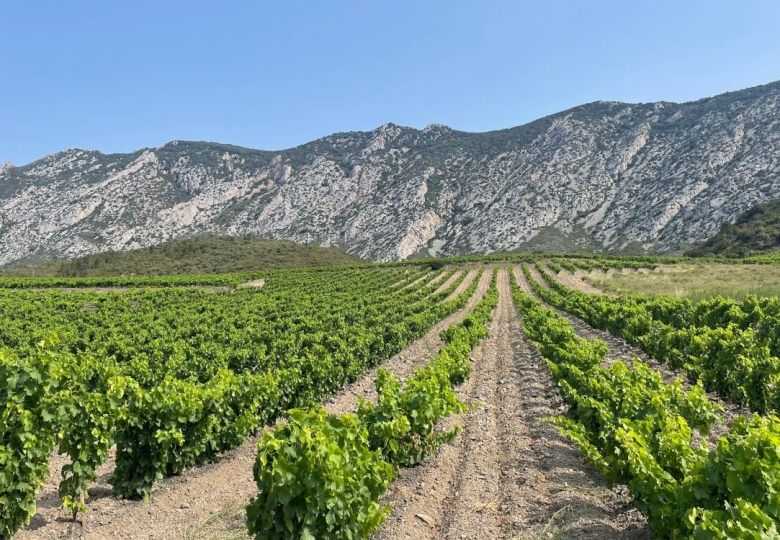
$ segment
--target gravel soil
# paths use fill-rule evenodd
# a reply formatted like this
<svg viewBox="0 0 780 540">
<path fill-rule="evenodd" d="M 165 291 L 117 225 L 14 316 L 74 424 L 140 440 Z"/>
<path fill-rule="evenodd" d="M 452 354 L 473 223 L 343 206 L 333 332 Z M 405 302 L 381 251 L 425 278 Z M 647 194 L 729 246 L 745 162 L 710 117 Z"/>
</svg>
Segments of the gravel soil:
<svg viewBox="0 0 780 540">
<path fill-rule="evenodd" d="M 563 411 L 562 402 L 544 361 L 522 332 L 511 297 L 507 269 L 502 269 L 499 276 L 499 302 L 489 327 L 490 335 L 472 352 L 473 371 L 470 379 L 459 388 L 460 399 L 475 405 L 467 414 L 449 418 L 444 427 L 462 425 L 463 433 L 419 466 L 403 470 L 390 489 L 386 501 L 393 506 L 393 513 L 374 537 L 383 540 L 412 539 L 502 539 L 539 538 L 640 539 L 651 538 L 643 517 L 629 502 L 624 492 L 608 489 L 602 476 L 587 463 L 575 447 L 542 419 Z"/>
<path fill-rule="evenodd" d="M 237 288 L 241 289 L 242 288 L 262 288 L 265 284 L 265 279 L 257 279 L 255 280 L 249 281 L 238 285 Z"/>
<path fill-rule="evenodd" d="M 579 270 L 575 273 L 571 273 L 570 271 L 563 269 L 557 274 L 551 271 L 548 272 L 554 276 L 566 286 L 586 293 L 595 294 L 604 294 L 604 291 L 586 282 L 582 278 L 582 276 L 586 275 L 585 271 Z"/>
<path fill-rule="evenodd" d="M 440 293 L 445 290 L 450 286 L 461 276 L 463 272 L 462 270 L 458 270 L 438 287 L 432 294 L 435 295 Z"/>
<path fill-rule="evenodd" d="M 473 405 L 469 412 L 448 418 L 442 427 L 462 426 L 463 433 L 417 467 L 403 470 L 387 492 L 386 501 L 394 511 L 374 538 L 379 539 L 540 539 L 545 538 L 650 540 L 651 536 L 643 516 L 632 506 L 624 487 L 608 488 L 603 478 L 565 437 L 543 419 L 566 410 L 544 360 L 522 331 L 518 314 L 512 302 L 507 268 L 499 272 L 499 301 L 489 327 L 489 336 L 472 352 L 473 370 L 471 377 L 457 390 L 461 399 Z M 61 462 L 52 463 L 53 476 L 39 500 L 40 509 L 30 526 L 14 538 L 22 539 L 84 538 L 89 539 L 189 539 L 194 527 L 226 508 L 246 503 L 256 490 L 252 475 L 257 437 L 225 455 L 219 463 L 203 465 L 159 484 L 148 502 L 124 501 L 113 496 L 106 482 L 112 466 L 110 462 L 101 469 L 99 483 L 91 489 L 85 529 L 72 525 L 60 507 L 55 487 Z M 463 320 L 488 289 L 492 270 L 489 266 L 482 275 L 477 290 L 464 307 L 436 324 L 426 335 L 381 365 L 404 379 L 431 360 L 443 344 L 438 332 Z M 375 368 L 323 404 L 329 412 L 339 414 L 356 410 L 356 396 L 375 401 Z M 632 353 L 631 347 L 610 336 L 610 355 Z M 608 337 L 581 322 L 574 327 L 585 337 Z M 454 295 L 466 289 L 478 272 L 473 267 Z M 240 532 L 242 518 L 238 512 L 231 526 Z M 514 268 L 520 285 L 528 290 L 523 274 Z M 197 538 L 217 538 L 200 532 Z"/>
<path fill-rule="evenodd" d="M 428 363 L 444 344 L 439 335 L 442 330 L 463 320 L 484 295 L 490 286 L 491 272 L 485 271 L 482 276 L 475 292 L 464 307 L 435 324 L 423 337 L 417 340 L 408 347 L 381 365 L 368 371 L 356 382 L 346 386 L 342 390 L 337 396 L 323 403 L 324 407 L 329 413 L 338 414 L 357 411 L 356 396 L 376 403 L 377 397 L 375 386 L 376 372 L 379 368 L 387 369 L 399 377 L 403 381 L 414 374 L 415 369 Z M 469 286 L 465 279 L 454 292 L 456 296 L 465 290 Z"/>
<path fill-rule="evenodd" d="M 463 280 L 453 292 L 445 298 L 442 302 L 447 302 L 452 300 L 456 298 L 472 284 L 478 273 L 478 271 L 475 267 L 468 271 L 468 272 Z M 483 272 L 483 279 L 487 279 L 488 279 L 487 283 L 489 286 L 489 278 L 484 278 L 484 274 L 490 274 L 490 272 Z"/>
</svg>

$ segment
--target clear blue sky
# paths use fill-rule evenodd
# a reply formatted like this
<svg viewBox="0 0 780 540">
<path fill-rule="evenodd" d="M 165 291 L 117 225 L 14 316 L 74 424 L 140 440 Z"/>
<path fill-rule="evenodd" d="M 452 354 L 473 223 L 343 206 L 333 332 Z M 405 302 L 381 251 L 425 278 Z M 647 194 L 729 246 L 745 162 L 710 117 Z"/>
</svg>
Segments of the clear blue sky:
<svg viewBox="0 0 780 540">
<path fill-rule="evenodd" d="M 163 0 L 59 1 L 7 0 L 0 11 L 0 163 L 10 160 L 19 165 L 71 146 L 120 153 L 177 139 L 209 140 L 271 150 L 294 146 L 333 132 L 372 129 L 386 121 L 420 128 L 435 121 L 468 131 L 482 131 L 518 125 L 566 108 L 598 99 L 636 102 L 690 100 L 780 79 L 780 0 L 593 0 L 589 1 L 451 0 L 181 1 Z"/>
</svg>

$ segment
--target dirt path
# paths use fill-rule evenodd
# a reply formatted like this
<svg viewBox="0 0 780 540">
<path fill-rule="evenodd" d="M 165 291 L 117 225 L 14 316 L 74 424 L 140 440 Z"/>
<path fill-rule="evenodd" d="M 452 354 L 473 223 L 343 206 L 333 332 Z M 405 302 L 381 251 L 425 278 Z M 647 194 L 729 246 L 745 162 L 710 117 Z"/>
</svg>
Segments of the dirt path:
<svg viewBox="0 0 780 540">
<path fill-rule="evenodd" d="M 679 374 L 653 359 L 639 349 L 632 346 L 622 339 L 616 337 L 608 332 L 595 329 L 582 320 L 566 312 L 548 305 L 532 291 L 525 277 L 520 269 L 515 268 L 515 276 L 521 289 L 539 301 L 544 305 L 557 312 L 571 323 L 578 335 L 590 340 L 600 339 L 606 343 L 609 350 L 606 364 L 611 365 L 619 358 L 630 362 L 633 358 L 639 358 L 661 372 L 667 382 L 673 381 Z M 538 281 L 542 279 L 538 274 L 531 274 Z"/>
<path fill-rule="evenodd" d="M 467 414 L 450 419 L 446 426 L 461 423 L 465 431 L 418 467 L 403 470 L 391 489 L 387 501 L 394 506 L 393 514 L 374 537 L 378 540 L 427 539 L 486 539 L 553 538 L 545 533 L 557 532 L 565 538 L 628 539 L 639 540 L 650 537 L 642 516 L 628 502 L 624 494 L 607 489 L 603 478 L 585 461 L 577 450 L 540 418 L 557 413 L 562 402 L 544 362 L 522 333 L 516 311 L 512 303 L 507 270 L 501 270 L 499 281 L 500 299 L 489 328 L 490 336 L 477 347 L 472 356 L 474 368 L 471 378 L 458 390 L 462 400 L 482 403 Z"/>
<path fill-rule="evenodd" d="M 431 285 L 438 282 L 444 278 L 444 277 L 447 273 L 446 269 L 445 271 L 439 273 L 432 279 L 427 284 L 427 285 Z M 430 274 L 427 274 L 427 277 L 430 278 Z"/>
<path fill-rule="evenodd" d="M 521 267 L 516 265 L 512 267 L 513 269 L 515 279 L 521 291 L 535 298 L 537 298 L 531 289 L 529 284 L 525 277 Z"/>
<path fill-rule="evenodd" d="M 458 270 L 439 286 L 431 295 L 436 295 L 447 289 L 450 286 L 463 274 L 463 270 Z"/>
<path fill-rule="evenodd" d="M 445 298 L 442 302 L 447 302 L 452 300 L 456 298 L 461 294 L 469 287 L 476 277 L 478 273 L 478 269 L 473 268 L 468 271 L 466 276 L 463 280 L 453 292 Z M 490 273 L 486 271 L 483 274 L 483 278 L 485 273 Z"/>
<path fill-rule="evenodd" d="M 52 463 L 50 478 L 39 499 L 39 508 L 30 525 L 15 536 L 15 540 L 48 540 L 58 538 L 83 538 L 88 540 L 129 539 L 185 539 L 193 526 L 207 518 L 214 512 L 238 504 L 246 504 L 257 490 L 252 473 L 258 436 L 247 441 L 244 445 L 223 455 L 221 461 L 186 471 L 182 476 L 167 479 L 156 486 L 148 502 L 127 501 L 114 496 L 107 481 L 113 468 L 113 459 L 100 467 L 98 484 L 89 489 L 87 521 L 85 532 L 76 527 L 75 535 L 68 534 L 72 527 L 65 512 L 61 509 L 57 489 L 60 468 L 67 461 L 61 456 L 56 456 Z M 464 307 L 435 324 L 424 336 L 381 365 L 402 377 L 410 376 L 417 366 L 426 364 L 442 345 L 439 334 L 443 329 L 464 319 L 489 287 L 491 273 L 486 270 L 481 279 L 477 290 Z M 356 410 L 356 396 L 375 400 L 375 369 L 365 373 L 357 382 L 343 388 L 337 396 L 322 403 L 329 412 L 338 414 Z"/>
<path fill-rule="evenodd" d="M 674 369 L 650 356 L 640 349 L 633 346 L 623 339 L 613 335 L 608 332 L 594 328 L 584 321 L 566 312 L 548 305 L 544 304 L 563 316 L 571 323 L 578 335 L 590 340 L 597 339 L 604 341 L 608 349 L 605 365 L 611 365 L 620 359 L 629 365 L 636 357 L 659 373 L 664 381 L 668 384 L 683 376 L 683 387 L 688 390 L 693 387 L 680 371 Z M 729 428 L 734 419 L 740 416 L 749 416 L 750 412 L 745 408 L 723 400 L 714 393 L 708 393 L 708 398 L 711 402 L 719 404 L 724 410 L 723 416 L 724 422 L 713 427 L 713 432 L 708 439 L 711 446 L 715 445 L 718 436 L 724 434 Z M 524 291 L 543 303 L 531 290 L 522 272 L 516 268 L 515 273 L 518 283 Z"/>
<path fill-rule="evenodd" d="M 586 282 L 582 278 L 582 276 L 587 274 L 582 270 L 578 270 L 575 274 L 565 269 L 563 269 L 557 274 L 551 271 L 548 272 L 565 285 L 570 288 L 591 294 L 604 294 L 604 291 Z"/>
<path fill-rule="evenodd" d="M 239 284 L 237 287 L 238 289 L 247 288 L 258 288 L 256 289 L 262 288 L 265 284 L 266 280 L 261 278 L 262 279 L 258 279 Z"/>
<path fill-rule="evenodd" d="M 543 278 L 537 269 L 535 265 L 528 265 L 530 272 L 532 278 L 538 283 L 545 288 L 549 288 L 548 284 Z M 522 268 L 515 266 L 516 277 L 518 274 L 524 278 L 524 274 L 522 272 Z"/>
<path fill-rule="evenodd" d="M 403 286 L 400 290 L 405 290 L 420 285 L 424 281 L 430 279 L 432 273 L 428 272 L 417 278 L 411 282 Z"/>
<path fill-rule="evenodd" d="M 333 414 L 341 414 L 345 412 L 352 412 L 356 410 L 356 397 L 360 397 L 376 403 L 377 397 L 375 387 L 376 371 L 380 368 L 387 369 L 404 380 L 413 374 L 415 369 L 428 363 L 444 344 L 439 335 L 441 331 L 450 326 L 459 323 L 467 316 L 489 288 L 492 271 L 486 270 L 480 279 L 477 289 L 464 307 L 435 324 L 424 336 L 396 355 L 379 366 L 367 372 L 355 383 L 345 386 L 342 392 L 338 395 L 324 403 L 325 410 Z"/>
</svg>

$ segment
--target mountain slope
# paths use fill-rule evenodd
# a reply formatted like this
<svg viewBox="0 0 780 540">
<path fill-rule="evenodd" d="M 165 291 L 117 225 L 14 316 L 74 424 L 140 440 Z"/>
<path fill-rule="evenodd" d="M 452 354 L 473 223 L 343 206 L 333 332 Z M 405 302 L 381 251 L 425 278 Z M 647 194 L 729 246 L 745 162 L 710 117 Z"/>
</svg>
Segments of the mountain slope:
<svg viewBox="0 0 780 540">
<path fill-rule="evenodd" d="M 724 223 L 718 233 L 699 246 L 687 252 L 686 255 L 695 257 L 710 256 L 718 256 L 738 258 L 780 250 L 780 199 L 756 206 L 741 216 L 733 223 Z"/>
<path fill-rule="evenodd" d="M 338 133 L 287 151 L 266 152 L 219 144 L 178 141 L 128 154 L 107 155 L 92 151 L 68 150 L 24 166 L 0 168 L 0 265 L 22 258 L 71 257 L 108 250 L 124 250 L 157 244 L 171 238 L 201 234 L 256 235 L 343 248 L 362 257 L 377 260 L 402 259 L 418 253 L 440 255 L 544 248 L 667 253 L 685 244 L 701 242 L 754 205 L 780 196 L 780 82 L 689 103 L 628 104 L 609 102 L 591 103 L 511 129 L 484 133 L 465 133 L 438 124 L 419 130 L 388 124 L 369 132 Z"/>
<path fill-rule="evenodd" d="M 80 257 L 71 260 L 17 269 L 14 275 L 27 275 L 65 277 L 115 276 L 120 275 L 158 275 L 228 273 L 262 269 L 359 264 L 365 262 L 354 256 L 343 253 L 336 249 L 309 245 L 300 245 L 292 242 L 269 240 L 248 236 L 239 237 L 203 236 L 201 237 L 171 240 L 151 247 L 121 252 L 108 252 Z"/>
</svg>

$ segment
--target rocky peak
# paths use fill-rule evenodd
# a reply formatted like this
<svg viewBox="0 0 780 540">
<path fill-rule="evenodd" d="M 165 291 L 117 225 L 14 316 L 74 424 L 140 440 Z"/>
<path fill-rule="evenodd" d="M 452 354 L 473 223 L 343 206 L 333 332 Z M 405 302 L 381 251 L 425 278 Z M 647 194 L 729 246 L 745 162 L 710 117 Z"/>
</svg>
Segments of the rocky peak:
<svg viewBox="0 0 780 540">
<path fill-rule="evenodd" d="M 438 132 L 444 132 L 442 131 L 452 132 L 453 130 L 452 128 L 446 125 L 438 123 L 432 123 L 423 128 L 423 133 Z"/>
<path fill-rule="evenodd" d="M 269 152 L 215 143 L 177 141 L 127 154 L 109 154 L 72 148 L 21 167 L 0 166 L 0 264 L 12 262 L 38 250 L 64 257 L 151 245 L 171 238 L 205 233 L 248 234 L 335 246 L 374 260 L 401 258 L 419 253 L 441 255 L 539 249 L 665 253 L 683 244 L 703 240 L 756 204 L 780 197 L 780 82 L 688 103 L 630 104 L 604 101 L 587 104 L 518 127 L 486 133 L 467 133 L 434 123 L 419 131 L 389 123 L 368 132 L 338 133 L 289 150 Z"/>
</svg>

